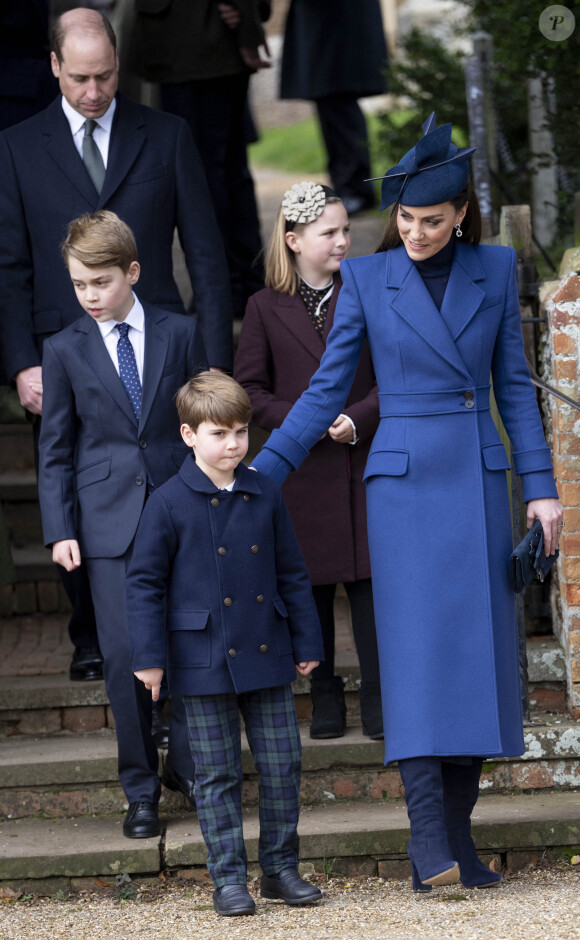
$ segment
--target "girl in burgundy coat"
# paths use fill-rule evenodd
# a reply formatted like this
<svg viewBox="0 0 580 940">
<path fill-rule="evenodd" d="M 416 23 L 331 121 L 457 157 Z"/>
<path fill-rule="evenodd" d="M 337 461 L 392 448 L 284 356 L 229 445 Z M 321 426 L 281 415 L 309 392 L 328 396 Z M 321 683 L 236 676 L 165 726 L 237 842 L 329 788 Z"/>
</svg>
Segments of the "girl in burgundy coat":
<svg viewBox="0 0 580 940">
<path fill-rule="evenodd" d="M 375 739 L 383 736 L 377 646 L 373 609 L 367 536 L 365 491 L 362 477 L 371 441 L 379 422 L 377 391 L 369 348 L 365 345 L 346 406 L 297 472 L 293 473 L 282 488 L 308 569 L 323 633 L 325 660 L 312 674 L 313 718 L 310 731 L 311 738 L 342 737 L 347 722 L 342 679 L 334 674 L 334 599 L 337 583 L 344 583 L 351 609 L 354 636 L 361 669 L 360 707 L 364 733 Z M 284 196 L 266 258 L 266 288 L 250 298 L 242 325 L 234 374 L 251 398 L 254 421 L 267 431 L 278 428 L 318 368 L 332 324 L 341 281 L 338 267 L 350 248 L 349 221 L 341 200 L 327 187 L 311 182 L 294 185 Z"/>
</svg>

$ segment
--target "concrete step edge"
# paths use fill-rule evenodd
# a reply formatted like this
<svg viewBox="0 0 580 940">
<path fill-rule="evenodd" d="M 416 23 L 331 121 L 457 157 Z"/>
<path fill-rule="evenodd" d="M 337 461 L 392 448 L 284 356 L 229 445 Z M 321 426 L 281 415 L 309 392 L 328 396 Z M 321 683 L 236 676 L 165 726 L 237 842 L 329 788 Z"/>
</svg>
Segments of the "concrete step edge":
<svg viewBox="0 0 580 940">
<path fill-rule="evenodd" d="M 162 836 L 155 839 L 129 841 L 122 836 L 122 818 L 84 818 L 56 820 L 19 820 L 3 822 L 0 834 L 0 880 L 38 879 L 100 875 L 114 876 L 124 872 L 136 875 L 205 864 L 206 853 L 196 817 L 190 814 L 186 817 L 165 820 Z M 479 851 L 503 852 L 517 849 L 539 849 L 578 845 L 580 838 L 580 792 L 520 796 L 490 795 L 479 800 L 473 820 L 474 838 Z M 409 836 L 407 815 L 403 803 L 369 804 L 352 803 L 329 807 L 304 808 L 300 816 L 301 859 L 340 858 L 370 856 L 375 858 L 404 857 Z M 258 855 L 258 820 L 256 810 L 244 813 L 244 829 L 249 863 L 256 863 Z"/>
<path fill-rule="evenodd" d="M 0 757 L 0 778 L 3 788 L 16 788 L 47 787 L 65 785 L 72 786 L 94 782 L 117 782 L 116 739 L 113 731 L 105 729 L 84 734 L 65 733 L 58 735 L 47 735 L 30 740 L 27 735 L 3 739 Z M 384 761 L 384 742 L 371 740 L 363 735 L 359 727 L 348 727 L 343 739 L 310 740 L 308 726 L 302 726 L 303 772 L 319 772 L 337 768 L 373 768 L 381 772 Z M 576 779 L 580 789 L 580 723 L 571 720 L 525 730 L 526 753 L 522 756 L 487 762 L 484 766 L 487 774 L 503 763 L 535 763 L 548 761 L 571 762 L 571 784 Z M 256 773 L 245 737 L 242 737 L 243 773 Z"/>
</svg>

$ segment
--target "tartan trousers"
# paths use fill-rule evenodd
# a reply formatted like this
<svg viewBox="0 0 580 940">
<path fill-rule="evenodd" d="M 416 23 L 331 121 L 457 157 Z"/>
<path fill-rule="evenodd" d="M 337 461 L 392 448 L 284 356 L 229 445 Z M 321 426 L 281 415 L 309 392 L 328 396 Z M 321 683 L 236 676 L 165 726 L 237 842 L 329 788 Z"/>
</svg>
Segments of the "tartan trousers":
<svg viewBox="0 0 580 940">
<path fill-rule="evenodd" d="M 183 697 L 188 723 L 190 747 L 195 769 L 195 794 L 198 816 L 208 854 L 207 861 L 208 870 L 216 889 L 228 884 L 245 884 L 247 877 L 247 856 L 243 838 L 242 807 L 241 712 L 249 745 L 259 777 L 259 863 L 264 874 L 273 876 L 285 868 L 298 868 L 298 840 L 299 794 L 302 750 L 291 685 L 286 685 L 238 694 L 232 693 Z"/>
</svg>

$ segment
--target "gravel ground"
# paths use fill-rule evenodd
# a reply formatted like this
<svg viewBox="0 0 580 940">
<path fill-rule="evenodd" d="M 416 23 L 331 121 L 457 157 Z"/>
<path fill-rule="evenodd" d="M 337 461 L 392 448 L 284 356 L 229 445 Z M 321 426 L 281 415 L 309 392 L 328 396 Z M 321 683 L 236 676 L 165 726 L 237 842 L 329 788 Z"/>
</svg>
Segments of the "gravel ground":
<svg viewBox="0 0 580 940">
<path fill-rule="evenodd" d="M 257 913 L 254 917 L 219 918 L 213 913 L 210 885 L 174 879 L 157 884 L 128 883 L 121 888 L 101 887 L 65 898 L 5 900 L 0 907 L 0 937 L 4 940 L 147 940 L 150 936 L 158 940 L 222 940 L 226 938 L 273 940 L 288 938 L 303 940 L 352 940 L 396 937 L 405 940 L 533 940 L 574 940 L 580 937 L 580 867 L 554 864 L 512 875 L 502 886 L 488 891 L 466 890 L 458 886 L 434 890 L 429 896 L 412 894 L 409 883 L 376 879 L 312 878 L 326 891 L 324 900 L 316 906 L 294 909 L 277 902 L 257 901 Z M 257 892 L 257 881 L 250 889 Z"/>
</svg>

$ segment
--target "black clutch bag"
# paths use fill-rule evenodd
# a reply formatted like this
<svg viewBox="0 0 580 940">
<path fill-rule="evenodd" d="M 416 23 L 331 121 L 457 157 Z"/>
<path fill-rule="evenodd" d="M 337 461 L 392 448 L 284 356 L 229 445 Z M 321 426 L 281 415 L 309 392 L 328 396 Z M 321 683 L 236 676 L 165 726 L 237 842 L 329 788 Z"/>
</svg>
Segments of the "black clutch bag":
<svg viewBox="0 0 580 940">
<path fill-rule="evenodd" d="M 526 535 L 513 551 L 509 560 L 509 578 L 510 586 L 514 592 L 520 593 L 536 576 L 542 583 L 546 575 L 559 555 L 559 550 L 547 557 L 544 552 L 544 544 L 543 529 L 540 521 L 536 520 Z"/>
</svg>

